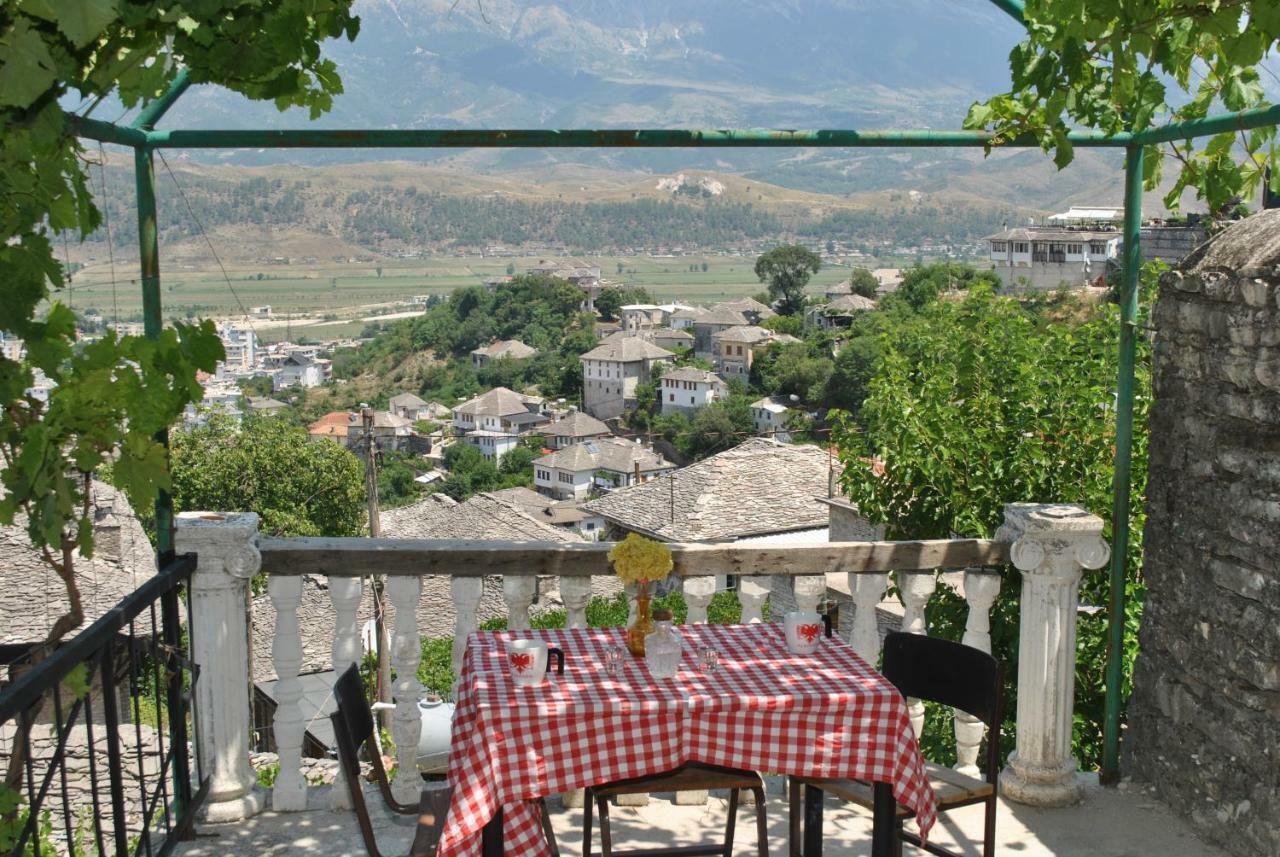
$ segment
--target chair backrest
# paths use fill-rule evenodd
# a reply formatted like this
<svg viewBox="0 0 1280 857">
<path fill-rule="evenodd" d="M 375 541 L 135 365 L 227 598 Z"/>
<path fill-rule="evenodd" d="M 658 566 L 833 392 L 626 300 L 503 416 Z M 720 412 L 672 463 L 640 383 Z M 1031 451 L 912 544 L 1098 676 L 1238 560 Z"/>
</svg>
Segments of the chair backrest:
<svg viewBox="0 0 1280 857">
<path fill-rule="evenodd" d="M 883 673 L 905 696 L 938 703 L 964 711 L 981 720 L 989 727 L 998 726 L 1002 697 L 1002 671 L 999 662 L 991 655 L 975 648 L 943 639 L 917 634 L 894 632 L 886 636 L 883 652 Z"/>
<path fill-rule="evenodd" d="M 349 715 L 361 711 L 368 715 L 368 707 L 361 703 L 353 708 L 349 699 L 344 699 L 336 682 L 334 689 L 338 707 L 330 716 L 334 732 L 338 760 L 347 785 L 363 840 L 369 857 L 381 857 L 361 787 L 359 752 L 369 735 L 363 732 L 358 738 L 356 731 L 351 728 Z M 358 684 L 360 678 L 353 664 L 350 668 L 339 680 L 353 673 Z"/>
</svg>

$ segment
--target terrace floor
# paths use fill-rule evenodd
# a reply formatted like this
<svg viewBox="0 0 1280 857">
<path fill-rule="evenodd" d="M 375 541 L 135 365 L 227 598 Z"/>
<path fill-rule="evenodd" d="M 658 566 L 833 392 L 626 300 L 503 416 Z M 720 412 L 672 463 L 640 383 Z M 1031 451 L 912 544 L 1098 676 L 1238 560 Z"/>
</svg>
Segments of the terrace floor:
<svg viewBox="0 0 1280 857">
<path fill-rule="evenodd" d="M 1035 809 L 1001 801 L 997 853 L 1025 857 L 1225 857 L 1225 852 L 1197 838 L 1188 825 L 1138 786 L 1127 784 L 1118 789 L 1102 789 L 1090 778 L 1084 802 L 1065 809 Z M 312 789 L 311 810 L 300 813 L 264 813 L 243 823 L 201 826 L 194 841 L 179 846 L 178 857 L 220 857 L 227 854 L 262 855 L 324 855 L 328 857 L 364 857 L 353 813 L 328 811 L 328 788 Z M 713 795 L 705 806 L 674 806 L 668 796 L 655 796 L 645 807 L 614 807 L 610 811 L 615 849 L 692 843 L 722 836 L 726 801 Z M 826 812 L 824 856 L 851 857 L 870 854 L 870 814 L 829 802 Z M 930 839 L 968 854 L 980 855 L 981 807 L 971 807 L 942 816 Z M 406 854 L 412 835 L 412 819 L 396 818 L 382 810 L 377 795 L 369 794 L 381 850 L 386 854 Z M 552 820 L 561 851 L 566 857 L 581 857 L 581 810 L 561 808 L 558 800 L 552 802 Z M 767 806 L 771 855 L 787 855 L 787 801 L 776 789 L 770 793 Z M 749 804 L 740 810 L 734 854 L 755 855 L 754 810 Z M 592 851 L 599 854 L 598 828 Z"/>
</svg>

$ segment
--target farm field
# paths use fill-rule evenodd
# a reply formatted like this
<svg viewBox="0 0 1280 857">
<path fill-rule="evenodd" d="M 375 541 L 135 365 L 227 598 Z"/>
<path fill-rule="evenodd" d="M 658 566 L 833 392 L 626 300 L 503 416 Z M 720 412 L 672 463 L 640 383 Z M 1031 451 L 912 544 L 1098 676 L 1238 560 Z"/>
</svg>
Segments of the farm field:
<svg viewBox="0 0 1280 857">
<path fill-rule="evenodd" d="M 273 318 L 254 321 L 261 337 L 269 341 L 290 337 L 333 338 L 358 335 L 368 322 L 409 309 L 401 303 L 414 296 L 440 294 L 505 275 L 510 263 L 518 273 L 542 261 L 537 257 L 438 257 L 345 264 L 279 265 L 227 263 L 225 277 L 214 261 L 175 259 L 168 262 L 161 248 L 162 301 L 166 317 L 179 320 L 200 317 L 219 319 L 243 317 L 250 307 L 272 305 Z M 656 300 L 707 303 L 754 294 L 765 288 L 753 274 L 753 256 L 694 256 L 577 257 L 561 260 L 566 264 L 601 266 L 602 276 L 612 281 L 647 288 Z M 76 274 L 62 297 L 79 311 L 95 310 L 109 320 L 140 321 L 142 308 L 136 269 L 132 263 L 116 262 L 113 286 L 110 264 L 94 253 Z M 816 292 L 848 277 L 848 267 L 828 265 L 813 278 L 810 289 Z"/>
</svg>

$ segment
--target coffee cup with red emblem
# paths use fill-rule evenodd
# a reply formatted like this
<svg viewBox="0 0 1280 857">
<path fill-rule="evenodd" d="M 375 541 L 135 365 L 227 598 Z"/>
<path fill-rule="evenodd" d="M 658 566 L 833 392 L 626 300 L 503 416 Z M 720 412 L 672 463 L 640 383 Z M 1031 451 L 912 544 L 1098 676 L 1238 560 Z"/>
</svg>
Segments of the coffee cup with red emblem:
<svg viewBox="0 0 1280 857">
<path fill-rule="evenodd" d="M 549 670 L 549 660 L 556 660 L 556 675 L 564 675 L 564 655 L 562 650 L 556 647 L 549 647 L 544 641 L 528 639 L 517 639 L 508 642 L 506 646 L 507 669 L 516 685 L 525 686 L 540 684 Z"/>
<path fill-rule="evenodd" d="M 828 637 L 832 636 L 832 628 L 830 616 L 816 612 L 794 611 L 786 614 L 784 622 L 786 642 L 790 652 L 797 654 L 813 654 L 818 648 L 824 636 Z"/>
</svg>

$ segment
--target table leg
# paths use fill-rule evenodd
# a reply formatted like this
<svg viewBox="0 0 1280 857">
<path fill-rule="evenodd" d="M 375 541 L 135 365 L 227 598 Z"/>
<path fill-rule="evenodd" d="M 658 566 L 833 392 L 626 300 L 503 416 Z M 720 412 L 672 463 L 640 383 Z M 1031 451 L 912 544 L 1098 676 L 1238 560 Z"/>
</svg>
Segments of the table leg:
<svg viewBox="0 0 1280 857">
<path fill-rule="evenodd" d="M 803 857 L 821 857 L 823 839 L 823 804 L 824 794 L 822 790 L 812 785 L 805 784 L 804 792 Z"/>
<path fill-rule="evenodd" d="M 894 837 L 896 814 L 896 804 L 890 783 L 874 782 L 873 787 L 874 804 L 873 812 L 872 857 L 894 857 Z"/>
<path fill-rule="evenodd" d="M 503 813 L 500 806 L 492 819 L 486 824 L 482 831 L 482 857 L 503 857 L 504 851 L 504 832 Z"/>
</svg>

